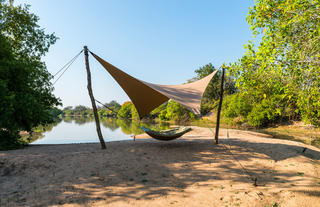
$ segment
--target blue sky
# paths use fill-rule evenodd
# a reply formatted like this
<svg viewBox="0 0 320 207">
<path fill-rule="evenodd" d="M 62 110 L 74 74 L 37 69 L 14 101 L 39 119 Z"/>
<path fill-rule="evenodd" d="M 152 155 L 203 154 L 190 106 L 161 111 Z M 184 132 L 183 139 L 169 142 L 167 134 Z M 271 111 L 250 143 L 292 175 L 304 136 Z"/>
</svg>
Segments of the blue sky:
<svg viewBox="0 0 320 207">
<path fill-rule="evenodd" d="M 195 76 L 194 70 L 206 64 L 211 63 L 217 68 L 223 64 L 233 62 L 239 59 L 244 53 L 243 45 L 252 38 L 252 34 L 246 21 L 246 17 L 249 7 L 253 5 L 253 0 L 231 0 L 227 1 L 215 0 L 208 1 L 166 0 L 157 1 L 143 0 L 98 0 L 94 1 L 82 0 L 57 0 L 53 1 L 35 0 L 17 0 L 16 4 L 25 3 L 31 5 L 31 11 L 40 17 L 40 25 L 49 33 L 53 32 L 60 38 L 43 59 L 46 63 L 49 71 L 53 74 L 82 49 L 84 45 L 104 59 L 133 76 L 148 82 L 163 84 L 180 84 Z M 83 53 L 55 85 L 54 95 L 61 98 L 64 107 L 70 105 L 82 105 L 91 106 L 86 86 L 86 74 Z M 129 99 L 108 73 L 98 64 L 96 60 L 90 57 L 90 62 L 94 94 L 97 99 L 106 102 L 115 100 L 121 103 Z"/>
</svg>

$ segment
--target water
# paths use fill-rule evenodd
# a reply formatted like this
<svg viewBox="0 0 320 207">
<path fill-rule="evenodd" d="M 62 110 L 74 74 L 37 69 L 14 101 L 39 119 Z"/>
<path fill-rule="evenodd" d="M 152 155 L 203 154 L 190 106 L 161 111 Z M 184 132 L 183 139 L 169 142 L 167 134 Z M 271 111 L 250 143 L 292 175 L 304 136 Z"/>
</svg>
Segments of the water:
<svg viewBox="0 0 320 207">
<path fill-rule="evenodd" d="M 83 143 L 94 143 L 99 142 L 98 136 L 97 136 L 95 123 L 93 118 L 89 118 L 79 117 L 80 118 L 72 117 L 74 118 L 67 117 L 67 118 L 60 120 L 53 124 L 43 127 L 37 128 L 41 131 L 45 131 L 42 133 L 38 133 L 30 138 L 29 137 L 31 144 L 60 144 Z M 141 126 L 160 130 L 169 128 L 169 124 L 165 123 L 160 124 L 155 122 L 148 122 L 140 123 L 136 121 L 123 120 L 119 119 L 109 118 L 105 118 L 107 119 L 100 120 L 101 124 L 101 130 L 105 141 L 108 142 L 112 141 L 131 140 L 133 139 L 132 134 L 139 134 L 143 133 Z"/>
<path fill-rule="evenodd" d="M 67 117 L 53 124 L 43 127 L 37 127 L 44 133 L 38 133 L 29 138 L 28 139 L 29 143 L 34 144 L 60 144 L 83 143 L 95 143 L 99 142 L 93 117 Z M 110 118 L 105 118 L 101 120 L 101 128 L 104 139 L 106 142 L 126 140 L 131 140 L 133 139 L 132 135 L 145 133 L 141 128 L 143 126 L 157 130 L 162 130 L 167 129 L 170 127 L 169 123 L 145 122 L 141 123 L 137 121 L 125 120 Z M 277 132 L 275 138 L 297 141 L 312 145 L 320 148 L 320 140 L 318 137 L 309 142 L 310 139 L 299 139 L 295 138 L 296 131 L 292 129 L 288 129 L 285 133 Z M 214 128 L 215 127 L 213 123 L 201 122 L 195 122 L 191 125 Z M 267 131 L 262 131 L 263 133 L 267 133 Z"/>
</svg>

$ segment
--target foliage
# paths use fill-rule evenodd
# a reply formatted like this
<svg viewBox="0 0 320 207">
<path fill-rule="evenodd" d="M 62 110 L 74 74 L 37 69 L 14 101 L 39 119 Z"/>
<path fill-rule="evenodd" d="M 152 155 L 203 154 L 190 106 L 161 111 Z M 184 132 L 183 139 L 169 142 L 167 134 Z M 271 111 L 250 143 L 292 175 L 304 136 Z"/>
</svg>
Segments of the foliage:
<svg viewBox="0 0 320 207">
<path fill-rule="evenodd" d="M 87 111 L 89 108 L 85 106 L 79 105 L 77 106 L 75 106 L 73 110 L 73 115 L 76 115 L 81 116 L 79 115 L 86 116 L 88 114 Z"/>
<path fill-rule="evenodd" d="M 176 102 L 172 100 L 170 100 L 167 104 L 165 109 L 162 110 L 159 115 L 159 119 L 162 120 L 183 121 L 187 121 L 192 120 L 196 118 L 194 114 Z"/>
<path fill-rule="evenodd" d="M 1 145 L 10 148 L 19 145 L 19 136 L 18 131 L 22 130 L 31 131 L 32 128 L 40 124 L 45 124 L 51 122 L 50 109 L 59 104 L 59 100 L 56 99 L 52 93 L 53 88 L 50 82 L 51 76 L 48 72 L 45 65 L 40 59 L 48 50 L 50 46 L 57 40 L 53 33 L 48 35 L 37 25 L 39 18 L 35 15 L 29 12 L 29 6 L 13 6 L 13 1 L 7 2 L 2 0 L 0 3 L 0 96 L 0 129 Z"/>
<path fill-rule="evenodd" d="M 134 135 L 145 133 L 141 128 L 142 126 L 155 130 L 165 130 L 170 128 L 170 124 L 168 123 L 163 123 L 163 122 L 158 125 L 154 122 L 144 122 L 132 119 L 133 120 L 124 119 L 120 119 L 122 118 L 116 120 L 116 124 L 120 127 L 122 132 L 129 135 L 130 134 L 136 134 Z"/>
<path fill-rule="evenodd" d="M 219 70 L 208 85 L 204 93 L 202 98 L 201 109 L 201 114 L 205 115 L 209 112 L 216 106 L 216 102 L 219 98 L 220 88 L 221 70 Z M 192 82 L 199 80 L 207 76 L 216 70 L 213 65 L 210 63 L 206 65 L 199 68 L 199 69 L 195 70 L 196 76 L 188 81 L 189 83 Z M 230 76 L 225 76 L 225 81 L 224 92 L 226 95 L 235 93 L 236 91 L 235 85 L 232 77 Z"/>
<path fill-rule="evenodd" d="M 22 130 L 31 131 L 32 128 L 40 124 L 50 123 L 52 120 L 50 113 L 51 107 L 58 104 L 58 102 L 51 93 L 50 88 L 43 88 L 43 82 L 39 81 L 34 81 L 33 73 L 37 74 L 37 68 L 34 68 L 30 63 L 20 59 L 15 58 L 13 51 L 10 49 L 10 45 L 3 35 L 0 35 L 0 112 L 1 116 L 0 123 L 0 133 L 1 141 L 0 145 L 9 149 L 19 145 L 19 136 L 18 131 Z"/>
<path fill-rule="evenodd" d="M 166 109 L 168 102 L 165 103 L 161 105 L 155 109 L 150 113 L 152 117 L 152 118 L 159 117 L 162 113 L 163 115 L 164 111 L 166 111 Z"/>
<path fill-rule="evenodd" d="M 319 42 L 320 32 L 320 6 L 319 1 L 308 1 L 298 0 L 294 1 L 286 0 L 275 1 L 269 0 L 256 0 L 253 8 L 250 9 L 247 19 L 253 31 L 256 36 L 262 36 L 261 41 L 257 47 L 251 42 L 245 45 L 246 53 L 239 61 L 230 67 L 230 74 L 234 76 L 236 80 L 236 84 L 240 94 L 235 99 L 245 97 L 245 101 L 249 103 L 248 107 L 233 109 L 243 114 L 251 126 L 261 126 L 278 121 L 280 119 L 288 120 L 301 118 L 306 122 L 320 126 L 320 52 L 320 46 Z"/>
<path fill-rule="evenodd" d="M 38 25 L 39 17 L 34 14 L 29 12 L 30 5 L 23 5 L 13 6 L 13 0 L 6 1 L 2 0 L 0 2 L 0 23 L 1 33 L 6 36 L 7 40 L 11 43 L 11 46 L 16 55 L 20 57 L 26 58 L 37 66 L 39 70 L 42 69 L 44 74 L 49 75 L 45 69 L 44 64 L 40 61 L 41 57 L 45 55 L 48 51 L 50 46 L 56 42 L 57 38 L 54 34 L 46 34 L 44 30 Z"/>
<path fill-rule="evenodd" d="M 60 114 L 61 114 L 64 112 L 56 107 L 54 107 L 49 110 L 50 116 L 54 118 L 58 118 Z"/>
<path fill-rule="evenodd" d="M 105 104 L 107 106 L 110 108 L 111 108 L 116 111 L 118 111 L 121 107 L 121 106 L 117 101 L 113 100 L 111 101 L 110 102 Z"/>
<path fill-rule="evenodd" d="M 129 102 L 126 102 L 121 105 L 121 109 L 118 112 L 117 117 L 121 119 L 135 119 L 135 120 L 139 119 L 139 116 L 137 111 L 135 107 L 132 103 L 132 102 L 127 101 Z"/>
<path fill-rule="evenodd" d="M 73 107 L 72 106 L 68 106 L 64 108 L 63 108 L 62 112 L 63 110 L 62 116 L 72 116 L 73 114 Z"/>
<path fill-rule="evenodd" d="M 90 108 L 86 106 L 78 105 L 73 108 L 72 106 L 68 106 L 63 109 L 63 111 L 62 115 L 66 117 L 69 116 L 93 116 L 93 110 Z M 108 103 L 105 103 L 104 106 L 100 107 L 98 107 L 98 115 L 101 117 L 114 117 L 116 113 L 120 110 L 121 106 L 120 104 L 113 100 Z M 104 107 L 107 106 L 108 108 Z"/>
<path fill-rule="evenodd" d="M 241 117 L 247 117 L 248 114 L 251 110 L 252 106 L 250 103 L 249 99 L 247 99 L 245 95 L 240 93 L 236 93 L 236 94 L 228 96 L 225 97 L 223 103 L 223 114 L 228 117 L 235 118 L 239 117 L 238 120 Z"/>
<path fill-rule="evenodd" d="M 176 102 L 175 102 L 171 100 L 161 105 L 155 109 L 150 113 L 149 117 L 153 118 L 157 117 L 162 121 L 172 120 L 173 121 L 187 121 L 192 120 L 196 118 L 194 114 Z M 133 102 L 126 102 L 122 104 L 121 108 L 118 112 L 118 113 L 117 117 L 121 119 L 128 119 L 139 120 L 139 116 L 137 111 L 135 107 L 132 103 Z"/>
<path fill-rule="evenodd" d="M 105 127 L 111 130 L 112 131 L 114 131 L 119 128 L 118 124 L 117 123 L 117 119 L 111 118 L 105 118 L 101 120 L 101 124 Z"/>
<path fill-rule="evenodd" d="M 110 101 L 109 103 L 105 103 L 103 107 L 98 110 L 101 111 L 101 116 L 105 116 L 103 117 L 110 116 L 115 116 L 118 111 L 120 110 L 121 106 L 121 105 L 114 100 Z M 109 108 L 106 108 L 107 107 Z"/>
</svg>

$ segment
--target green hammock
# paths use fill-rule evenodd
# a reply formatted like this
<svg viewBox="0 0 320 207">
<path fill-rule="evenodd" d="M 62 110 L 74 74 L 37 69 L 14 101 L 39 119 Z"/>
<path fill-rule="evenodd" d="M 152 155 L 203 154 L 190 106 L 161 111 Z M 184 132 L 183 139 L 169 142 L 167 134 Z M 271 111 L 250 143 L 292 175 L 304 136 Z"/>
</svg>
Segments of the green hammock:
<svg viewBox="0 0 320 207">
<path fill-rule="evenodd" d="M 145 131 L 148 135 L 155 139 L 163 141 L 169 141 L 180 137 L 186 133 L 192 130 L 191 127 L 179 127 L 171 129 L 159 131 L 155 131 L 148 128 L 142 126 L 141 129 Z"/>
</svg>

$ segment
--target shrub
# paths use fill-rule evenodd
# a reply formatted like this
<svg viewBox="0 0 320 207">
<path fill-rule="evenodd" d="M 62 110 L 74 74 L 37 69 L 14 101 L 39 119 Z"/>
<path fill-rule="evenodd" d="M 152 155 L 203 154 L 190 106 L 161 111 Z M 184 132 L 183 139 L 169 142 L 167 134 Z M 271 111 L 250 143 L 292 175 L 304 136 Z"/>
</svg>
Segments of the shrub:
<svg viewBox="0 0 320 207">
<path fill-rule="evenodd" d="M 132 103 L 132 102 L 127 101 L 129 102 L 127 102 L 123 103 L 120 109 L 117 114 L 117 118 L 124 119 L 139 119 L 139 115 L 135 107 Z"/>
<path fill-rule="evenodd" d="M 237 94 L 230 95 L 225 97 L 223 103 L 224 107 L 224 115 L 230 118 L 234 118 L 239 116 L 246 117 L 247 117 L 248 113 L 251 111 L 252 107 L 247 98 L 246 96 L 240 93 L 235 93 Z"/>
</svg>

